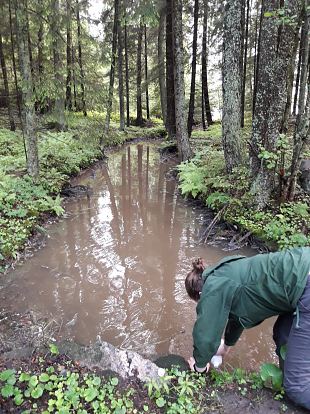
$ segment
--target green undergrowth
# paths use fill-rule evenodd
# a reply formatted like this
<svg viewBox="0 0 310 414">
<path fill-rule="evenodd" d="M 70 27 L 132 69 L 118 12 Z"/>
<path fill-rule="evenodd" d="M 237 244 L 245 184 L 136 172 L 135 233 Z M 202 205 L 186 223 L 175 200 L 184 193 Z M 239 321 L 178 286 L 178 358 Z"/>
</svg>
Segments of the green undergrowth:
<svg viewBox="0 0 310 414">
<path fill-rule="evenodd" d="M 104 119 L 102 115 L 97 113 L 90 113 L 87 118 L 80 114 L 70 114 L 67 118 L 68 130 L 64 132 L 58 132 L 47 128 L 54 119 L 50 116 L 41 117 L 38 132 L 38 144 L 40 168 L 40 174 L 36 182 L 26 174 L 26 162 L 24 153 L 23 138 L 20 131 L 12 132 L 7 129 L 0 129 L 0 155 L 1 159 L 0 170 L 0 271 L 4 271 L 8 261 L 16 259 L 19 253 L 29 238 L 36 230 L 43 231 L 40 225 L 45 214 L 60 216 L 63 212 L 59 194 L 62 187 L 72 175 L 78 174 L 80 170 L 90 165 L 102 157 L 102 151 L 99 145 L 101 141 L 105 147 L 121 145 L 127 140 L 138 138 L 149 138 L 162 137 L 166 134 L 164 128 L 157 124 L 149 128 L 129 127 L 125 132 L 121 132 L 117 129 L 117 125 L 112 122 L 110 134 L 104 135 Z"/>
<path fill-rule="evenodd" d="M 217 212 L 221 212 L 221 217 L 228 222 L 235 224 L 242 230 L 251 232 L 255 236 L 282 249 L 297 246 L 310 245 L 309 225 L 310 221 L 309 202 L 305 200 L 279 204 L 271 202 L 268 209 L 264 211 L 257 211 L 254 206 L 253 199 L 250 190 L 250 183 L 249 170 L 244 166 L 236 167 L 231 175 L 227 175 L 225 171 L 225 163 L 220 141 L 220 124 L 214 124 L 206 131 L 198 131 L 194 133 L 191 140 L 195 148 L 195 156 L 188 162 L 181 164 L 179 168 L 180 189 L 184 195 L 202 199 L 208 207 Z M 245 130 L 245 139 L 250 130 Z"/>
<path fill-rule="evenodd" d="M 164 375 L 157 380 L 153 380 L 143 384 L 135 379 L 129 380 L 123 380 L 112 374 L 98 371 L 90 371 L 63 355 L 59 355 L 56 345 L 50 345 L 50 351 L 45 354 L 35 354 L 31 360 L 15 361 L 11 366 L 0 369 L 0 406 L 9 412 L 17 411 L 23 414 L 38 413 L 50 413 L 67 414 L 72 413 L 83 414 L 90 413 L 133 414 L 138 413 L 197 414 L 206 412 L 218 406 L 218 396 L 228 389 L 232 389 L 243 396 L 252 399 L 257 397 L 259 392 L 269 380 L 275 394 L 275 399 L 283 398 L 282 379 L 276 367 L 271 364 L 265 364 L 259 373 L 248 373 L 240 368 L 230 371 L 211 370 L 207 375 L 201 375 L 188 371 L 182 371 L 177 367 L 167 370 Z"/>
</svg>

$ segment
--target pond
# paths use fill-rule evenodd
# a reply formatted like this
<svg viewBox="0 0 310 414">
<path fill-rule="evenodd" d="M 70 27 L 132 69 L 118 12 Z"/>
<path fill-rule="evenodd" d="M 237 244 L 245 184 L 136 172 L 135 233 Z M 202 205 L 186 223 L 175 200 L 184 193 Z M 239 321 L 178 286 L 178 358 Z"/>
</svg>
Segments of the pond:
<svg viewBox="0 0 310 414">
<path fill-rule="evenodd" d="M 6 277 L 6 283 L 0 290 L 0 300 L 3 308 L 20 313 L 32 310 L 58 321 L 59 327 L 58 333 L 61 338 L 70 338 L 82 344 L 88 344 L 96 340 L 98 336 L 118 347 L 134 350 L 150 358 L 171 353 L 189 357 L 192 351 L 191 331 L 195 318 L 195 303 L 188 299 L 184 286 L 184 280 L 194 257 L 203 257 L 207 264 L 212 264 L 228 254 L 256 254 L 252 249 L 237 250 L 232 253 L 223 250 L 223 246 L 198 244 L 206 213 L 205 209 L 191 205 L 179 194 L 174 176 L 170 171 L 175 162 L 169 158 L 161 162 L 157 142 L 126 145 L 121 150 L 109 154 L 108 163 L 100 163 L 82 173 L 72 184 L 88 185 L 92 190 L 91 194 L 71 199 L 67 202 L 65 217 L 48 228 L 49 237 L 45 247 Z M 258 367 L 260 363 L 273 360 L 272 321 L 268 321 L 246 332 L 226 360 L 228 366 L 238 366 L 252 369 Z"/>
</svg>

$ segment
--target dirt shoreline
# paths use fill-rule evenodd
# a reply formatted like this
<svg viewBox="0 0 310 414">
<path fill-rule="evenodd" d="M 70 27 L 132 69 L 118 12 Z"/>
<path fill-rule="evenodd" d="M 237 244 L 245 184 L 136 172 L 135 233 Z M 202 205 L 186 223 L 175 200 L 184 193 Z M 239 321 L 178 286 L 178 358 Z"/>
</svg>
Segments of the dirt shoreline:
<svg viewBox="0 0 310 414">
<path fill-rule="evenodd" d="M 56 321 L 48 320 L 41 315 L 37 315 L 32 312 L 27 312 L 23 315 L 15 314 L 9 310 L 0 310 L 0 368 L 11 367 L 21 362 L 30 367 L 38 349 L 57 338 L 58 325 Z M 278 413 L 282 412 L 293 413 L 304 413 L 305 411 L 294 406 L 285 399 L 281 401 L 275 401 L 272 392 L 266 389 L 253 392 L 246 396 L 241 395 L 238 386 L 229 385 L 223 388 L 215 390 L 211 382 L 206 392 L 206 396 L 215 392 L 216 397 L 210 409 L 215 413 L 260 413 Z M 29 240 L 17 260 L 12 261 L 5 273 L 21 265 L 39 249 L 44 248 L 48 235 L 48 227 L 60 219 L 48 214 L 41 216 L 40 225 L 45 231 L 37 231 Z M 242 237 L 242 233 L 234 226 L 224 222 L 218 222 L 213 228 L 209 236 L 214 239 L 210 243 L 217 243 L 219 238 L 221 244 L 229 245 L 236 235 Z M 25 348 L 30 346 L 34 352 L 32 358 L 26 358 L 19 361 L 14 357 L 7 359 L 7 352 Z M 189 206 L 198 206 L 206 211 L 206 229 L 212 221 L 215 215 L 211 210 L 206 208 L 201 201 L 188 199 Z M 66 184 L 70 183 L 90 168 L 96 168 L 97 164 L 105 161 L 100 160 L 80 171 L 77 175 L 72 175 Z M 123 146 L 136 142 L 156 141 L 160 138 L 141 138 L 128 139 Z M 246 242 L 252 242 L 253 247 L 260 249 L 267 249 L 259 240 L 247 238 Z M 119 150 L 120 146 L 114 146 L 105 149 L 105 154 L 109 154 Z M 11 412 L 5 411 L 5 402 L 0 398 L 0 413 Z M 240 247 L 236 244 L 231 246 L 231 251 Z M 70 196 L 63 202 L 70 201 Z"/>
</svg>

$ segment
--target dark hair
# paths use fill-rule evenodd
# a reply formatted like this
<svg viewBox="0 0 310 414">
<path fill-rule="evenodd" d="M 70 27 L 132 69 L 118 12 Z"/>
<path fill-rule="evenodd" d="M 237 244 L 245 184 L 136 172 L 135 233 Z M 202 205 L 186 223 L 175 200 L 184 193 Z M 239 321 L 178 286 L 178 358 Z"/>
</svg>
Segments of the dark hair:
<svg viewBox="0 0 310 414">
<path fill-rule="evenodd" d="M 205 268 L 205 266 L 202 258 L 198 258 L 198 259 L 193 260 L 192 264 L 193 268 L 192 269 L 188 274 L 185 280 L 185 287 L 188 294 L 190 298 L 197 302 L 198 302 L 202 289 L 204 282 L 202 278 L 202 274 Z"/>
</svg>

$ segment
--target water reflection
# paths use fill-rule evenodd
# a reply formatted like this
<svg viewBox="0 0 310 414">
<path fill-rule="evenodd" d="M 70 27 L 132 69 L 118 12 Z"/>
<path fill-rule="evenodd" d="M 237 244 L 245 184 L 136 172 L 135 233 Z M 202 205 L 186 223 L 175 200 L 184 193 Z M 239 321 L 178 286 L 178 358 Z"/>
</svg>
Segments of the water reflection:
<svg viewBox="0 0 310 414">
<path fill-rule="evenodd" d="M 131 145 L 110 156 L 108 164 L 103 163 L 83 173 L 75 183 L 86 184 L 92 187 L 94 195 L 71 200 L 67 207 L 67 218 L 50 228 L 50 237 L 47 246 L 11 275 L 12 282 L 0 291 L 0 300 L 3 305 L 21 312 L 31 309 L 36 309 L 61 321 L 60 336 L 73 337 L 76 341 L 86 344 L 95 340 L 98 335 L 117 346 L 136 350 L 148 356 L 153 356 L 170 352 L 179 353 L 187 357 L 191 352 L 191 331 L 195 316 L 195 304 L 188 299 L 184 289 L 184 281 L 191 259 L 196 256 L 203 256 L 211 264 L 227 254 L 216 247 L 197 245 L 198 235 L 203 219 L 203 211 L 188 207 L 177 191 L 176 182 L 168 173 L 172 165 L 171 161 L 160 163 L 155 144 Z M 236 352 L 230 359 L 230 364 L 255 365 L 256 360 L 272 356 L 264 332 L 259 329 L 244 338 Z M 240 358 L 247 346 L 247 342 L 251 343 L 246 363 Z M 18 301 L 12 302 L 14 296 L 18 295 Z"/>
</svg>

